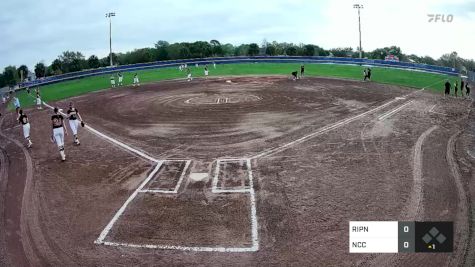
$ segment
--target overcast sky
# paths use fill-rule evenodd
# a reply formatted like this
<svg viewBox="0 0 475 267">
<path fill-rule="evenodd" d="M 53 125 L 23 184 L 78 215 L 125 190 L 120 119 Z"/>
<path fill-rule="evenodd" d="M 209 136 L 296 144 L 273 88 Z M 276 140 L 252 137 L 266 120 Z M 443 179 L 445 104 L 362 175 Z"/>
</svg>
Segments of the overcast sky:
<svg viewBox="0 0 475 267">
<path fill-rule="evenodd" d="M 87 57 L 94 54 L 104 58 L 109 52 L 109 26 L 104 14 L 111 11 L 117 14 L 113 19 L 113 51 L 122 52 L 144 47 L 152 47 L 157 40 L 174 42 L 218 39 L 222 43 L 237 44 L 255 42 L 260 45 L 264 39 L 272 41 L 315 44 L 327 49 L 338 47 L 358 47 L 357 11 L 352 7 L 355 2 L 365 6 L 361 11 L 363 49 L 367 51 L 380 47 L 395 45 L 400 46 L 405 54 L 428 55 L 437 58 L 446 53 L 457 51 L 461 57 L 475 59 L 475 0 L 331 0 L 326 1 L 308 0 L 270 0 L 266 1 L 246 0 L 233 1 L 189 0 L 66 0 L 58 1 L 36 0 L 17 1 L 13 0 L 0 0 L 0 70 L 9 65 L 27 64 L 31 68 L 39 61 L 49 64 L 64 50 L 80 51 Z M 453 22 L 429 22 L 428 14 L 453 15 Z"/>
</svg>

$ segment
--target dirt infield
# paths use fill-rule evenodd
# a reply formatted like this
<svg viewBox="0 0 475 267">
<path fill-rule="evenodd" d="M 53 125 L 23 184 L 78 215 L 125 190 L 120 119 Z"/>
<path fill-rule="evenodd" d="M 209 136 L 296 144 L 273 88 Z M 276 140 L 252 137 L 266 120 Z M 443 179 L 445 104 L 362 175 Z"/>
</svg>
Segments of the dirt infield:
<svg viewBox="0 0 475 267">
<path fill-rule="evenodd" d="M 51 104 L 66 109 L 68 102 L 73 101 L 88 125 L 114 139 L 149 155 L 150 160 L 118 146 L 85 129 L 80 129 L 81 146 L 74 146 L 71 135 L 66 137 L 67 162 L 61 163 L 57 149 L 49 140 L 51 110 L 27 110 L 32 126 L 33 149 L 24 149 L 21 130 L 13 121 L 13 113 L 1 117 L 0 162 L 0 220 L 0 263 L 4 265 L 59 266 L 122 266 L 151 265 L 170 266 L 193 265 L 216 266 L 460 266 L 473 264 L 473 195 L 474 189 L 472 167 L 475 159 L 466 152 L 472 136 L 466 128 L 471 102 L 393 86 L 336 79 L 310 78 L 294 81 L 284 77 L 270 77 L 239 77 L 186 81 L 173 81 L 102 91 Z M 425 254 L 350 254 L 348 248 L 348 224 L 350 220 L 455 221 L 455 253 Z"/>
</svg>

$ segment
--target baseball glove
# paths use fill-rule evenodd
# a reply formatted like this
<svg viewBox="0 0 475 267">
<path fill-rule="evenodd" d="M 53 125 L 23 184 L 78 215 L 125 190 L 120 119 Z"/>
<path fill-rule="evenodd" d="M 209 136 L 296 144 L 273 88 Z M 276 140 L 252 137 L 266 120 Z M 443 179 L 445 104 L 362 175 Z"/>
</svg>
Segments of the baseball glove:
<svg viewBox="0 0 475 267">
<path fill-rule="evenodd" d="M 82 121 L 81 122 L 81 126 L 84 127 L 85 127 L 85 123 Z"/>
</svg>

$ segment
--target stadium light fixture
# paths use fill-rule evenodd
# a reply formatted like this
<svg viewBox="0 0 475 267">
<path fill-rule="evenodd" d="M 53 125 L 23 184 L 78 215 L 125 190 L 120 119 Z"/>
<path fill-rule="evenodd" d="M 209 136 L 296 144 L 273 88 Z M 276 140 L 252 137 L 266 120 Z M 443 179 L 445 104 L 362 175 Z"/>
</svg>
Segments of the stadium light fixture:
<svg viewBox="0 0 475 267">
<path fill-rule="evenodd" d="M 115 15 L 115 12 L 108 12 L 110 13 L 106 13 L 106 18 L 109 18 L 110 26 L 110 34 L 109 38 L 110 44 L 110 56 L 109 54 L 110 60 L 110 64 L 111 68 L 113 66 L 112 53 L 112 46 L 111 29 L 111 21 L 112 17 L 116 16 Z"/>
<path fill-rule="evenodd" d="M 358 15 L 359 31 L 359 57 L 362 58 L 362 52 L 361 35 L 361 26 L 360 13 L 360 9 L 363 9 L 363 5 L 358 4 L 354 4 L 353 7 L 354 8 L 358 10 Z"/>
</svg>

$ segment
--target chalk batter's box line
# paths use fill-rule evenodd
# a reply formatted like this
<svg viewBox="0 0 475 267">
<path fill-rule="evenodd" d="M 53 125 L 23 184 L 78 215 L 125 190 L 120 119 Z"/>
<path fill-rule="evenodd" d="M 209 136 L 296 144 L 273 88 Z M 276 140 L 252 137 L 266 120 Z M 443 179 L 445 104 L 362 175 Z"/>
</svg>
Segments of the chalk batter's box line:
<svg viewBox="0 0 475 267">
<path fill-rule="evenodd" d="M 94 243 L 99 244 L 104 244 L 104 239 L 105 239 L 116 222 L 125 211 L 127 207 L 135 198 L 138 194 L 159 170 L 163 162 L 164 161 L 159 161 L 155 167 L 152 171 L 142 183 L 137 188 L 129 197 L 119 209 L 115 214 L 109 223 L 108 223 Z"/>
<path fill-rule="evenodd" d="M 216 164 L 215 171 L 212 183 L 212 192 L 215 193 L 249 193 L 250 191 L 250 187 L 252 186 L 241 188 L 243 189 L 224 189 L 217 186 L 219 178 L 218 179 L 220 168 L 220 164 L 223 162 L 232 162 L 241 163 L 245 162 L 248 173 L 250 169 L 250 161 L 246 158 L 240 158 L 242 159 L 234 158 L 227 158 L 229 159 L 223 158 L 225 159 L 218 159 Z"/>
<path fill-rule="evenodd" d="M 250 188 L 238 193 L 249 193 L 250 203 L 251 237 L 252 246 L 248 247 L 224 247 L 218 246 L 214 247 L 208 246 L 185 246 L 171 245 L 149 244 L 138 244 L 123 242 L 105 241 L 105 239 L 116 222 L 125 211 L 127 207 L 135 198 L 140 193 L 148 193 L 153 190 L 144 190 L 143 188 L 149 183 L 152 178 L 159 170 L 162 165 L 165 161 L 160 161 L 154 169 L 135 191 L 129 197 L 112 219 L 104 229 L 98 238 L 94 243 L 108 246 L 138 248 L 161 249 L 200 252 L 226 252 L 231 253 L 254 252 L 259 251 L 258 223 L 257 219 L 256 202 L 251 165 L 251 159 L 239 159 L 237 160 L 231 160 L 234 162 L 241 162 L 245 161 L 247 166 Z M 226 159 L 220 160 L 218 158 L 217 162 L 224 161 L 230 161 Z M 173 191 L 164 191 L 158 193 L 170 193 Z M 189 165 L 192 160 L 184 160 Z M 181 180 L 176 188 L 179 188 L 179 184 L 184 180 L 182 178 Z M 228 190 L 224 193 L 230 193 Z M 183 173 L 185 173 L 186 169 L 185 168 Z"/>
<path fill-rule="evenodd" d="M 152 178 L 158 171 L 164 161 L 156 159 L 139 150 L 133 148 L 86 125 L 85 128 L 113 143 L 142 157 L 158 164 L 156 166 L 152 171 L 140 185 L 129 197 L 119 209 L 94 242 L 96 244 L 100 244 L 110 246 L 118 246 L 138 248 L 166 249 L 186 251 L 207 252 L 254 252 L 259 250 L 258 224 L 257 219 L 256 203 L 255 192 L 253 186 L 251 164 L 250 159 L 247 159 L 247 161 L 250 189 L 248 192 L 250 195 L 251 225 L 252 247 L 196 247 L 182 246 L 160 245 L 138 244 L 104 241 L 107 236 L 114 225 L 120 217 L 125 211 L 127 207 L 135 198 L 138 194 L 144 191 L 143 188 L 149 183 Z M 45 103 L 43 104 L 53 110 L 53 107 Z M 170 191 L 161 191 L 161 193 L 170 193 Z"/>
<path fill-rule="evenodd" d="M 173 194 L 177 194 L 180 187 L 183 181 L 190 164 L 191 164 L 191 160 L 164 160 L 163 163 L 170 162 L 185 162 L 185 165 L 182 171 L 179 179 L 174 189 L 171 190 L 169 189 L 152 188 L 140 190 L 140 193 L 154 193 Z M 158 180 L 161 177 L 157 177 Z M 161 165 L 164 166 L 164 164 Z"/>
</svg>

